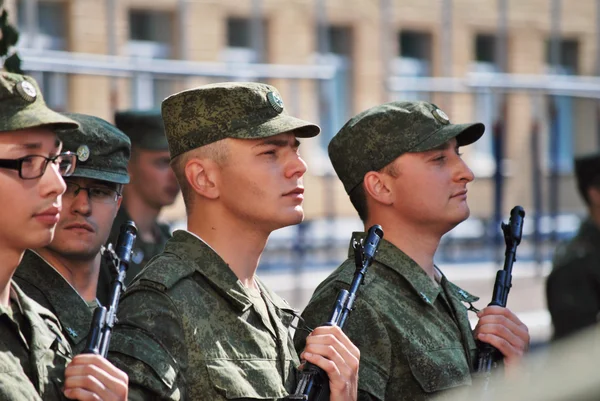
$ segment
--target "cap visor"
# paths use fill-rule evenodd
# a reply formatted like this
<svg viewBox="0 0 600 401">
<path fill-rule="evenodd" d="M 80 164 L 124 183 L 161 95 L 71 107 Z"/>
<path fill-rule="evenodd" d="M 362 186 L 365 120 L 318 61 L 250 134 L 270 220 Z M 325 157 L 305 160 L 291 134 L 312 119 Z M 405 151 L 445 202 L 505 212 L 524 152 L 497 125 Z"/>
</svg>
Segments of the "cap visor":
<svg viewBox="0 0 600 401">
<path fill-rule="evenodd" d="M 465 146 L 476 142 L 483 134 L 485 130 L 485 126 L 481 123 L 471 123 L 469 124 L 454 124 L 445 126 L 436 131 L 412 149 L 409 152 L 422 152 L 434 149 L 452 139 L 456 137 L 458 146 Z"/>
<path fill-rule="evenodd" d="M 23 110 L 13 115 L 9 121 L 7 130 L 19 130 L 44 127 L 59 130 L 64 130 L 77 129 L 80 125 L 73 120 L 68 118 L 45 107 L 43 108 L 38 107 L 38 108 L 28 110 L 28 109 Z"/>
<path fill-rule="evenodd" d="M 128 174 L 121 174 L 112 172 L 108 172 L 94 169 L 81 168 L 76 166 L 75 172 L 70 177 L 78 177 L 94 179 L 103 181 L 116 183 L 121 184 L 128 184 L 130 180 Z"/>
<path fill-rule="evenodd" d="M 293 132 L 296 137 L 304 138 L 308 138 L 316 136 L 320 133 L 320 128 L 316 125 L 300 119 L 287 115 L 281 115 L 264 123 L 249 129 L 244 129 L 239 132 L 241 138 L 248 139 L 249 136 L 253 138 L 261 138 L 273 136 L 287 132 Z M 234 133 L 231 137 L 237 137 Z"/>
</svg>

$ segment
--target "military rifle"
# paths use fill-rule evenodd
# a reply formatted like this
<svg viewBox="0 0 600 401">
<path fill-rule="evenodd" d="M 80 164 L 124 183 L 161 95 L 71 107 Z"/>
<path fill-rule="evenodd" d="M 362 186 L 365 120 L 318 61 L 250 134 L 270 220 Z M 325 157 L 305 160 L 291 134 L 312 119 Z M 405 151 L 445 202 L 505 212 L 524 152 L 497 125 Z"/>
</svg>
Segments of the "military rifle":
<svg viewBox="0 0 600 401">
<path fill-rule="evenodd" d="M 122 292 L 124 291 L 126 272 L 131 260 L 132 251 L 137 235 L 137 228 L 133 221 L 128 221 L 121 226 L 115 249 L 110 244 L 102 250 L 103 256 L 116 271 L 116 275 L 113 281 L 110 296 L 108 309 L 104 306 L 99 306 L 94 312 L 89 336 L 83 353 L 91 353 L 105 357 L 107 356 L 112 330 L 116 321 L 116 316 L 120 297 Z"/>
<path fill-rule="evenodd" d="M 521 241 L 525 211 L 521 206 L 515 206 L 510 213 L 509 224 L 502 223 L 501 228 L 503 232 L 506 246 L 504 267 L 497 272 L 493 291 L 492 300 L 488 306 L 497 306 L 506 307 L 508 295 L 512 284 L 512 270 L 513 264 L 516 260 L 516 250 Z M 494 347 L 488 343 L 478 342 L 478 350 L 477 374 L 483 381 L 483 390 L 487 391 L 492 370 L 497 368 L 498 364 L 503 358 L 502 354 Z"/>
<path fill-rule="evenodd" d="M 373 261 L 381 240 L 384 234 L 380 225 L 374 225 L 368 231 L 366 239 L 362 242 L 354 241 L 353 245 L 355 256 L 356 270 L 349 290 L 344 289 L 340 290 L 334 305 L 333 311 L 329 319 L 323 326 L 337 326 L 343 329 L 345 323 L 353 307 L 357 292 L 369 267 Z M 325 371 L 319 367 L 307 361 L 301 373 L 295 393 L 290 395 L 285 398 L 287 400 L 322 401 L 329 400 L 329 378 Z"/>
</svg>

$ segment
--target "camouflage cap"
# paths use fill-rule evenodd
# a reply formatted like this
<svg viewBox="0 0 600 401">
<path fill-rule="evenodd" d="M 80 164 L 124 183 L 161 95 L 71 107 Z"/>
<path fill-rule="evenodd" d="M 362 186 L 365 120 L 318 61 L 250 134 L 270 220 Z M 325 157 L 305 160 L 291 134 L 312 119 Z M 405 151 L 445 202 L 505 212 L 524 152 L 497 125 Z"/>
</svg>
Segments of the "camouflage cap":
<svg viewBox="0 0 600 401">
<path fill-rule="evenodd" d="M 586 201 L 588 200 L 587 191 L 590 186 L 600 186 L 600 152 L 596 152 L 591 154 L 582 155 L 575 158 L 575 172 L 579 191 L 581 195 Z"/>
<path fill-rule="evenodd" d="M 73 177 L 82 177 L 123 184 L 129 183 L 129 178 L 127 166 L 130 155 L 131 144 L 129 139 L 124 133 L 108 122 L 100 118 L 88 115 L 75 113 L 64 113 L 67 117 L 79 123 L 80 127 L 76 130 L 61 131 L 57 134 L 63 142 L 63 149 L 77 154 L 77 162 Z"/>
<path fill-rule="evenodd" d="M 266 84 L 233 82 L 207 85 L 175 94 L 165 99 L 162 104 L 162 113 L 172 159 L 192 149 L 207 145 L 225 138 L 253 139 L 268 137 L 293 130 L 297 137 L 312 137 L 319 134 L 320 128 L 316 125 L 289 115 L 276 88 Z"/>
<path fill-rule="evenodd" d="M 35 128 L 46 127 L 53 129 L 72 129 L 78 126 L 76 122 L 49 109 L 46 105 L 39 87 L 34 79 L 28 76 L 0 71 L 0 132 L 13 131 Z"/>
<path fill-rule="evenodd" d="M 350 119 L 333 138 L 328 147 L 329 156 L 336 172 L 348 194 L 361 183 L 367 172 L 380 170 L 404 153 L 422 152 L 433 149 L 456 137 L 460 147 L 478 141 L 484 132 L 485 127 L 482 123 L 464 124 L 451 124 L 446 114 L 435 105 L 427 102 L 417 102 L 397 101 L 376 106 L 365 111 Z"/>
<path fill-rule="evenodd" d="M 168 145 L 165 134 L 164 125 L 160 111 L 157 108 L 152 110 L 132 110 L 115 112 L 115 125 L 129 137 L 134 148 L 157 151 L 164 151 L 168 150 Z"/>
</svg>

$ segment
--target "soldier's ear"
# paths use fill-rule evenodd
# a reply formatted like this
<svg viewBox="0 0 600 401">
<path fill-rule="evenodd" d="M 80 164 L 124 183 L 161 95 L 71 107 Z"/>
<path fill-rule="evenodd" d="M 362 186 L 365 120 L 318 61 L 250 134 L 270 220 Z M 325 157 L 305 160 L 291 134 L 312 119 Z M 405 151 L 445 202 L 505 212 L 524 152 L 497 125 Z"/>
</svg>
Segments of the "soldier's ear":
<svg viewBox="0 0 600 401">
<path fill-rule="evenodd" d="M 393 201 L 392 193 L 389 180 L 386 174 L 375 171 L 369 171 L 365 176 L 363 180 L 364 187 L 366 195 L 378 202 L 387 205 L 391 205 Z"/>
<path fill-rule="evenodd" d="M 185 176 L 188 183 L 195 193 L 203 197 L 210 199 L 216 199 L 219 197 L 218 180 L 219 169 L 217 164 L 213 160 L 207 159 L 192 158 L 185 164 Z"/>
</svg>

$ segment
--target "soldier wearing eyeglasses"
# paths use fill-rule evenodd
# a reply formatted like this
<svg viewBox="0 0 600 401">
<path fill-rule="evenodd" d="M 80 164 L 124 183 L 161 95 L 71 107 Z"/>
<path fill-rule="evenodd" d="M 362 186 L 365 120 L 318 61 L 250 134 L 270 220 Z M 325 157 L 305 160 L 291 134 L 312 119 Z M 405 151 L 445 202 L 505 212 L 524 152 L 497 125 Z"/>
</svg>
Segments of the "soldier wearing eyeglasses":
<svg viewBox="0 0 600 401">
<path fill-rule="evenodd" d="M 50 310 L 59 318 L 65 335 L 75 352 L 79 353 L 84 349 L 94 309 L 99 305 L 96 295 L 96 291 L 101 263 L 101 246 L 105 244 L 121 202 L 122 186 L 129 182 L 127 163 L 130 156 L 130 139 L 114 126 L 100 118 L 81 114 L 64 114 L 80 124 L 80 129 L 58 133 L 66 149 L 77 155 L 77 166 L 71 176 L 65 178 L 66 190 L 62 197 L 63 206 L 53 240 L 49 245 L 27 251 L 15 274 L 15 280 L 25 293 Z"/>
<path fill-rule="evenodd" d="M 55 131 L 78 128 L 78 123 L 72 119 L 54 112 L 46 107 L 37 84 L 32 78 L 0 71 L 0 373 L 0 400 L 63 400 L 65 396 L 72 399 L 126 400 L 128 391 L 128 376 L 99 355 L 80 355 L 73 357 L 71 346 L 61 331 L 61 324 L 55 315 L 28 296 L 12 279 L 14 274 L 27 248 L 42 248 L 51 242 L 62 212 L 61 195 L 65 192 L 66 186 L 62 176 L 68 176 L 74 172 L 75 158 L 74 153 L 61 153 L 62 144 Z"/>
<path fill-rule="evenodd" d="M 125 283 L 129 284 L 151 258 L 162 252 L 167 241 L 171 236 L 170 226 L 157 221 L 162 209 L 174 203 L 179 192 L 179 186 L 170 164 L 170 156 L 162 118 L 159 110 L 128 110 L 115 113 L 115 125 L 128 136 L 132 144 L 132 155 L 128 166 L 131 182 L 123 190 L 123 203 L 114 221 L 109 241 L 114 242 L 118 237 L 121 225 L 132 219 L 138 228 L 138 234 Z M 109 297 L 110 285 L 113 275 L 104 263 L 99 277 L 98 298 L 102 301 L 107 301 Z"/>
</svg>

